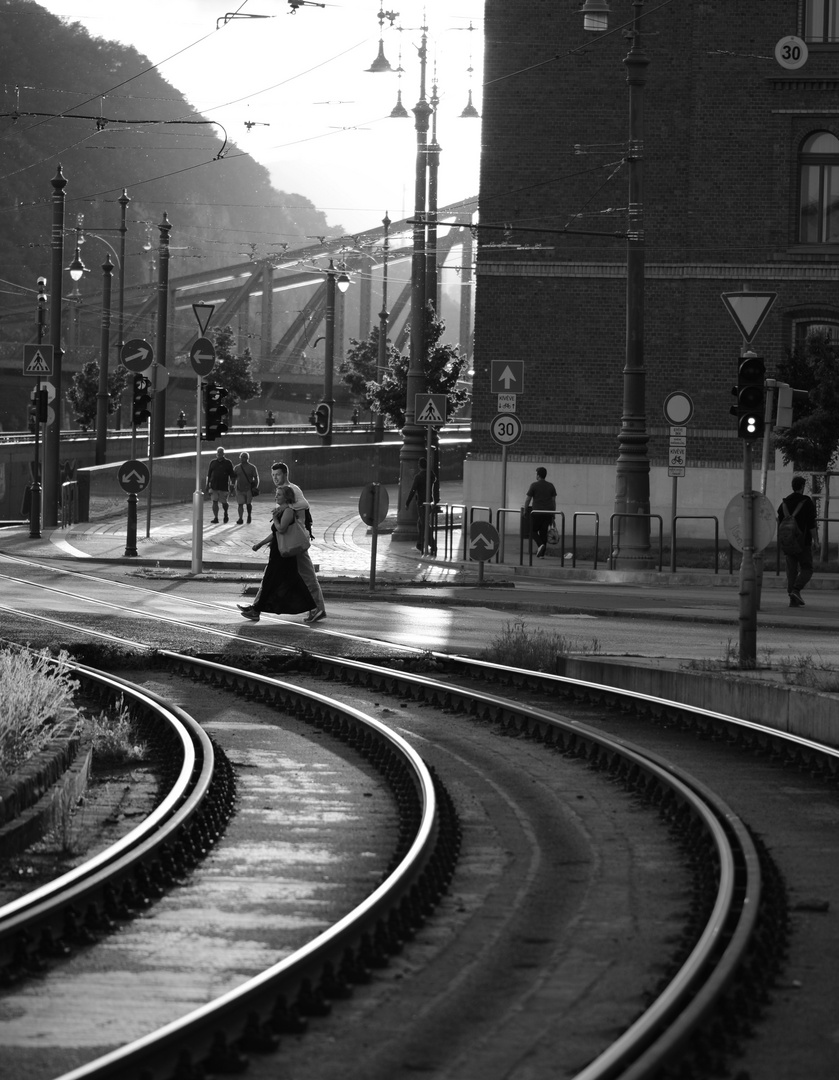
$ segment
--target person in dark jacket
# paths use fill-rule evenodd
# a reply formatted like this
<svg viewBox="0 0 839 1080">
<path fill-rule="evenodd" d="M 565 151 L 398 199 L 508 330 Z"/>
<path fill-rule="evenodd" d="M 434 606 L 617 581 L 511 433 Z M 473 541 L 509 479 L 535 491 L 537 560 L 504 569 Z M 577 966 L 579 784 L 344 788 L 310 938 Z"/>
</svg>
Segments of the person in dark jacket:
<svg viewBox="0 0 839 1080">
<path fill-rule="evenodd" d="M 556 490 L 553 484 L 546 480 L 547 470 L 541 466 L 536 469 L 537 480 L 531 484 L 526 494 L 525 503 L 525 512 L 530 508 L 536 511 L 551 511 L 556 509 Z M 554 515 L 542 512 L 530 516 L 531 526 L 531 534 L 537 544 L 537 557 L 544 557 L 546 550 L 549 526 L 555 523 Z"/>
<path fill-rule="evenodd" d="M 792 492 L 783 499 L 778 509 L 778 519 L 779 523 L 786 517 L 785 506 L 790 515 L 795 514 L 795 519 L 803 536 L 802 551 L 797 555 L 785 554 L 787 581 L 790 607 L 805 606 L 800 592 L 813 576 L 813 546 L 818 540 L 815 503 L 803 493 L 807 482 L 804 476 L 796 475 L 792 481 Z"/>
<path fill-rule="evenodd" d="M 218 517 L 219 501 L 223 504 L 223 519 L 226 524 L 229 520 L 228 511 L 228 494 L 235 479 L 233 463 L 225 457 L 225 451 L 223 447 L 219 446 L 216 451 L 217 457 L 210 462 L 206 484 L 206 490 L 212 497 L 213 516 L 212 523 L 218 523 Z"/>
<path fill-rule="evenodd" d="M 407 509 L 415 498 L 417 503 L 417 538 L 416 547 L 419 552 L 424 552 L 427 489 L 428 483 L 428 462 L 423 458 L 418 461 L 418 471 L 415 476 L 408 494 L 405 505 Z M 431 513 L 436 514 L 434 507 L 439 499 L 439 484 L 437 476 L 431 471 Z M 429 521 L 429 553 L 433 556 L 437 554 L 436 543 L 433 528 L 433 522 Z"/>
</svg>

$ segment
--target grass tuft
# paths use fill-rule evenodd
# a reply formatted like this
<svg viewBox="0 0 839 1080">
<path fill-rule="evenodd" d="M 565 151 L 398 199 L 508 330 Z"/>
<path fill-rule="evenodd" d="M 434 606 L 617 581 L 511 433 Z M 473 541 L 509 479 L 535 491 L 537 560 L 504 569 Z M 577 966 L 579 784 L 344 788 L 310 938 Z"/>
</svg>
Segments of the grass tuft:
<svg viewBox="0 0 839 1080">
<path fill-rule="evenodd" d="M 561 634 L 539 628 L 529 629 L 524 621 L 505 624 L 502 631 L 480 655 L 479 659 L 537 671 L 554 671 L 558 654 L 598 654 L 601 650 L 599 642 L 595 637 L 586 642 L 568 638 Z"/>
<path fill-rule="evenodd" d="M 68 721 L 79 720 L 79 711 L 74 702 L 74 696 L 79 684 L 70 676 L 68 654 L 62 650 L 53 658 L 46 649 L 38 653 L 27 649 L 0 649 L 0 772 L 0 776 L 9 776 L 27 760 L 42 749 Z"/>
<path fill-rule="evenodd" d="M 121 697 L 110 709 L 102 712 L 93 719 L 93 744 L 94 756 L 97 761 L 105 760 L 120 764 L 142 760 L 148 755 L 148 746 L 141 736 L 137 725 L 124 701 Z"/>
</svg>

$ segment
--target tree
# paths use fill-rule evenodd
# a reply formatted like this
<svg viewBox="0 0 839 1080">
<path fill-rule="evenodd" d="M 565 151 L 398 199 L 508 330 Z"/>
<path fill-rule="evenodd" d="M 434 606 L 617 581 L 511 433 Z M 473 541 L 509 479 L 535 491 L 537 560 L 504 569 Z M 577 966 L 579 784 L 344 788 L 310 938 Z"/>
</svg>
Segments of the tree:
<svg viewBox="0 0 839 1080">
<path fill-rule="evenodd" d="M 99 364 L 96 360 L 86 363 L 80 372 L 74 373 L 67 395 L 68 400 L 74 411 L 75 420 L 85 429 L 95 425 L 97 414 L 97 398 L 99 386 Z M 120 397 L 126 385 L 127 377 L 125 369 L 121 365 L 109 371 L 107 382 L 108 398 L 107 415 L 117 412 L 120 406 Z"/>
<path fill-rule="evenodd" d="M 781 451 L 784 462 L 799 470 L 818 473 L 828 471 L 839 450 L 839 426 L 836 421 L 839 410 L 839 346 L 826 333 L 814 332 L 792 350 L 785 361 L 779 365 L 778 378 L 796 389 L 808 391 L 809 399 L 794 401 L 792 426 L 775 434 L 776 445 Z"/>
<path fill-rule="evenodd" d="M 372 329 L 366 341 L 351 338 L 346 357 L 342 360 L 339 370 L 343 382 L 349 389 L 352 396 L 366 409 L 373 409 L 373 399 L 370 392 L 370 386 L 378 383 L 378 353 L 380 329 L 377 325 Z M 388 338 L 386 342 L 385 364 L 387 370 L 396 364 L 400 358 L 397 350 Z"/>
<path fill-rule="evenodd" d="M 365 343 L 351 339 L 351 345 L 340 371 L 346 384 L 355 392 L 354 387 L 364 384 L 366 407 L 384 415 L 387 425 L 401 430 L 405 423 L 405 417 L 409 356 L 399 354 L 393 345 L 388 345 L 387 368 L 380 384 L 375 380 L 379 329 L 374 327 Z M 426 353 L 422 365 L 428 393 L 446 393 L 449 413 L 450 418 L 469 401 L 469 390 L 459 385 L 467 360 L 456 345 L 443 344 L 440 340 L 445 330 L 445 323 L 437 317 L 432 304 L 428 304 L 424 314 L 426 325 Z"/>
<path fill-rule="evenodd" d="M 261 393 L 261 384 L 253 379 L 251 372 L 251 365 L 253 361 L 250 349 L 246 347 L 241 356 L 236 354 L 233 350 L 235 342 L 234 334 L 231 325 L 209 331 L 213 336 L 216 354 L 216 364 L 209 378 L 227 389 L 228 395 L 224 402 L 229 410 L 229 417 L 232 417 L 233 408 L 241 401 L 247 401 Z"/>
</svg>

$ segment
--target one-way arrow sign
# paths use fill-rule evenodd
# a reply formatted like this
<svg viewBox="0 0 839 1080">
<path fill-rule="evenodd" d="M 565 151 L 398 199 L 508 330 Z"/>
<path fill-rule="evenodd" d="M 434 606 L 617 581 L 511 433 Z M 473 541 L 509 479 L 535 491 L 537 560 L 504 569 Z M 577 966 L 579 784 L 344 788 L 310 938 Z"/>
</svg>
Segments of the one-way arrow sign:
<svg viewBox="0 0 839 1080">
<path fill-rule="evenodd" d="M 523 361 L 509 361 L 491 361 L 491 393 L 512 393 L 519 394 L 523 392 Z"/>
</svg>

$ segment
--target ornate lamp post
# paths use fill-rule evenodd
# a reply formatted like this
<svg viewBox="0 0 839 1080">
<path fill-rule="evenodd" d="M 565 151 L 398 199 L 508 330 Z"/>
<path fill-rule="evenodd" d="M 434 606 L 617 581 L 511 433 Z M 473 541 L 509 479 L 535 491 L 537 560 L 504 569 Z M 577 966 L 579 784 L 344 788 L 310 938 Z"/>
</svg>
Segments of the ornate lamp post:
<svg viewBox="0 0 839 1080">
<path fill-rule="evenodd" d="M 40 377 L 36 378 L 34 448 L 34 473 L 30 496 L 30 538 L 40 538 L 41 502 L 42 491 L 41 480 L 41 467 L 39 457 L 39 437 L 41 417 L 42 394 Z M 47 279 L 40 276 L 37 280 L 37 344 L 42 344 L 44 335 L 47 298 Z"/>
<path fill-rule="evenodd" d="M 95 461 L 97 465 L 106 463 L 107 425 L 109 397 L 108 388 L 109 362 L 109 344 L 111 317 L 111 288 L 113 268 L 109 254 L 101 267 L 103 273 L 99 376 L 97 398 Z"/>
<path fill-rule="evenodd" d="M 643 94 L 649 60 L 640 47 L 640 22 L 645 0 L 632 0 L 633 13 L 629 52 L 624 59 L 629 89 L 629 137 L 627 154 L 628 182 L 628 209 L 626 267 L 626 344 L 623 386 L 623 405 L 616 472 L 615 514 L 628 515 L 618 519 L 618 539 L 615 555 L 617 569 L 646 569 L 654 565 L 650 550 L 650 470 L 647 448 L 649 437 L 646 427 L 645 403 L 644 324 L 645 240 L 643 214 L 643 162 L 644 140 Z M 610 8 L 606 0 L 587 0 L 580 12 L 584 15 L 584 29 L 599 32 L 607 30 Z"/>
<path fill-rule="evenodd" d="M 334 372 L 336 292 L 345 293 L 350 286 L 350 279 L 343 269 L 336 269 L 331 258 L 326 274 L 325 348 L 324 371 L 324 403 L 329 407 L 329 429 L 321 435 L 324 446 L 332 443 L 332 420 L 334 403 L 333 388 Z"/>
<path fill-rule="evenodd" d="M 58 523 L 61 417 L 62 387 L 61 310 L 64 252 L 64 223 L 66 179 L 59 164 L 57 171 L 51 182 L 53 189 L 52 202 L 53 206 L 51 248 L 50 342 L 53 346 L 53 381 L 55 388 L 53 418 L 45 425 L 44 444 L 43 526 L 54 527 Z"/>
<path fill-rule="evenodd" d="M 381 386 L 387 367 L 387 340 L 389 313 L 387 306 L 389 242 L 389 228 L 391 223 L 387 211 L 382 221 L 384 229 L 383 251 L 382 292 L 382 308 L 379 314 L 379 332 L 377 356 L 377 381 Z M 384 438 L 384 416 L 380 411 L 376 416 L 374 432 L 374 441 L 381 442 Z"/>
</svg>

